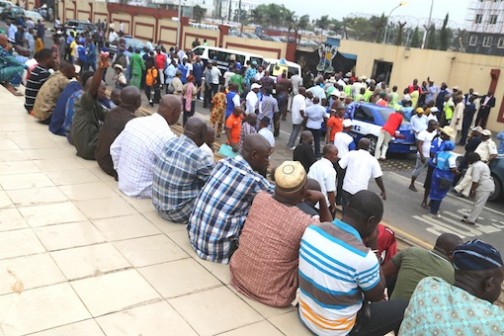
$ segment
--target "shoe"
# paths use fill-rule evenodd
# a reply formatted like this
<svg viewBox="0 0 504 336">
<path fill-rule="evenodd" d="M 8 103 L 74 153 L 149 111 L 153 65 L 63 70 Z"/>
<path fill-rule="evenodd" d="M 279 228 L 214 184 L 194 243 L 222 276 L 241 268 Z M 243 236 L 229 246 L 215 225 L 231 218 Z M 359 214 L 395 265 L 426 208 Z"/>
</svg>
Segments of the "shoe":
<svg viewBox="0 0 504 336">
<path fill-rule="evenodd" d="M 152 108 L 154 105 L 153 101 L 149 101 L 149 104 Z"/>
<path fill-rule="evenodd" d="M 414 185 L 410 185 L 409 188 L 409 190 L 416 192 L 417 192 L 417 190 L 415 186 Z"/>
<path fill-rule="evenodd" d="M 441 218 L 441 215 L 438 213 L 434 214 L 430 214 L 433 216 L 431 217 L 437 218 Z"/>
<path fill-rule="evenodd" d="M 423 209 L 427 209 L 428 207 L 426 203 L 424 201 L 423 203 L 422 201 L 421 206 Z"/>
<path fill-rule="evenodd" d="M 294 147 L 290 147 L 289 150 L 295 150 L 296 146 L 292 146 Z"/>
<path fill-rule="evenodd" d="M 470 222 L 472 221 L 467 220 L 467 218 L 464 218 L 460 221 L 466 224 L 474 226 L 475 224 L 475 222 Z"/>
</svg>

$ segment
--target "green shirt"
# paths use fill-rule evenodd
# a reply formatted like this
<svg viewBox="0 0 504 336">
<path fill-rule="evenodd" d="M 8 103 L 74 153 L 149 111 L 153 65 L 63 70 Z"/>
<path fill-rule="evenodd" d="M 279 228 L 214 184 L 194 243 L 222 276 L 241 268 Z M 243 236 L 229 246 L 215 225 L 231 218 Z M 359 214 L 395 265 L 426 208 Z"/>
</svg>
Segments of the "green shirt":
<svg viewBox="0 0 504 336">
<path fill-rule="evenodd" d="M 73 144 L 76 148 L 78 156 L 88 160 L 94 160 L 99 130 L 105 118 L 106 110 L 87 90 L 82 97 L 75 102 L 74 113 L 70 134 Z"/>
<path fill-rule="evenodd" d="M 410 299 L 418 283 L 425 277 L 437 277 L 441 278 L 450 284 L 454 284 L 454 269 L 452 265 L 448 260 L 441 256 L 436 252 L 417 247 L 412 247 L 402 251 L 392 258 L 393 264 L 399 269 L 396 284 L 390 299 Z"/>
<path fill-rule="evenodd" d="M 243 91 L 243 86 L 242 86 L 244 82 L 243 76 L 239 74 L 234 74 L 234 75 L 230 77 L 229 82 L 230 83 L 236 84 L 238 87 L 238 88 L 240 95 Z"/>
</svg>

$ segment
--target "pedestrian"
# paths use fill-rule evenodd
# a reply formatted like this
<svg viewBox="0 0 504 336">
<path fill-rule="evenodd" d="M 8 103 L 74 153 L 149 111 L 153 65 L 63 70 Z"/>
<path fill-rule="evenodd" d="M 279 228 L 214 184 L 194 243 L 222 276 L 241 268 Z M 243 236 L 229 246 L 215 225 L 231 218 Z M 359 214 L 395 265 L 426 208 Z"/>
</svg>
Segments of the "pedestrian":
<svg viewBox="0 0 504 336">
<path fill-rule="evenodd" d="M 388 119 L 385 123 L 381 129 L 376 145 L 374 154 L 375 158 L 381 160 L 385 160 L 390 140 L 394 137 L 397 131 L 400 127 L 402 123 L 403 119 L 403 111 L 398 110 L 393 113 L 389 115 Z"/>
<path fill-rule="evenodd" d="M 458 172 L 456 166 L 456 155 L 451 152 L 455 147 L 454 143 L 451 141 L 445 141 L 441 146 L 440 150 L 436 155 L 436 162 L 432 177 L 432 183 L 430 193 L 430 212 L 433 217 L 437 218 L 441 218 L 439 211 L 442 201 L 446 196 L 451 187 L 455 176 Z"/>
<path fill-rule="evenodd" d="M 155 66 L 151 60 L 148 60 L 146 67 L 145 84 L 145 93 L 150 106 L 154 106 L 154 99 L 155 89 L 158 84 L 158 79 L 159 77 L 157 68 Z"/>
<path fill-rule="evenodd" d="M 420 132 L 416 139 L 417 154 L 416 152 L 416 161 L 414 169 L 412 173 L 409 189 L 415 192 L 417 192 L 415 185 L 415 181 L 428 164 L 428 160 L 430 157 L 430 153 L 431 145 L 433 140 L 436 135 L 436 131 L 439 123 L 435 120 L 429 120 L 427 129 Z"/>
<path fill-rule="evenodd" d="M 233 112 L 236 107 L 240 107 L 241 105 L 240 97 L 238 93 L 238 87 L 235 83 L 230 83 L 228 87 L 228 91 L 226 94 L 226 103 L 225 118 L 227 119 Z"/>
<path fill-rule="evenodd" d="M 91 37 L 88 37 L 87 42 L 86 48 L 87 62 L 87 69 L 91 69 L 94 71 L 96 71 L 97 54 L 96 50 L 96 46 Z"/>
<path fill-rule="evenodd" d="M 243 145 L 244 140 L 248 135 L 257 133 L 256 126 L 257 120 L 257 116 L 255 113 L 251 113 L 246 115 L 245 120 L 242 125 L 240 136 L 239 152 L 241 152 L 242 151 Z"/>
<path fill-rule="evenodd" d="M 428 127 L 427 123 L 428 121 L 427 117 L 424 114 L 424 110 L 422 107 L 418 107 L 415 112 L 417 113 L 415 115 L 411 117 L 410 121 L 411 129 L 412 133 L 415 135 L 415 139 L 417 139 L 418 135 Z"/>
<path fill-rule="evenodd" d="M 476 97 L 473 95 L 468 98 L 468 99 L 464 107 L 463 116 L 462 126 L 461 131 L 461 136 L 460 140 L 458 144 L 461 146 L 465 146 L 467 141 L 468 133 L 471 127 L 474 117 L 474 115 L 476 111 L 476 107 L 474 103 L 474 101 Z"/>
<path fill-rule="evenodd" d="M 262 135 L 262 136 L 266 138 L 272 147 L 273 148 L 275 148 L 275 138 L 273 133 L 269 128 L 271 122 L 270 118 L 266 116 L 261 119 L 258 132 L 257 133 Z"/>
<path fill-rule="evenodd" d="M 302 164 L 307 174 L 310 168 L 317 160 L 314 153 L 313 148 L 313 134 L 309 131 L 302 131 L 300 136 L 300 140 L 299 144 L 295 148 L 293 154 L 293 161 L 298 161 Z"/>
<path fill-rule="evenodd" d="M 245 112 L 247 115 L 251 114 L 255 114 L 255 108 L 257 104 L 259 97 L 258 99 L 258 94 L 261 88 L 261 85 L 257 83 L 253 83 L 251 86 L 250 90 L 247 94 L 245 100 Z"/>
<path fill-rule="evenodd" d="M 491 108 L 495 107 L 496 100 L 492 91 L 489 91 L 486 95 L 481 98 L 481 105 L 478 112 L 475 122 L 475 126 L 481 126 L 484 130 L 486 127 L 487 122 L 490 112 Z"/>
<path fill-rule="evenodd" d="M 199 91 L 198 87 L 194 84 L 194 76 L 190 74 L 187 79 L 187 83 L 183 87 L 182 91 L 183 121 L 183 127 L 189 118 L 193 116 L 195 112 L 196 98 Z"/>
<path fill-rule="evenodd" d="M 114 69 L 115 73 L 113 77 L 113 81 L 116 89 L 121 89 L 127 86 L 127 82 L 125 74 L 124 76 L 123 68 L 120 64 L 116 64 L 115 66 L 114 64 Z"/>
<path fill-rule="evenodd" d="M 201 60 L 200 56 L 196 56 L 196 58 L 193 65 L 193 75 L 195 79 L 195 85 L 199 88 L 197 96 L 197 99 L 201 99 L 201 92 L 202 82 L 203 72 L 205 68 L 204 62 Z"/>
<path fill-rule="evenodd" d="M 135 49 L 130 58 L 130 69 L 131 67 L 130 85 L 132 85 L 140 89 L 142 80 L 142 75 L 145 70 L 145 64 L 139 54 L 139 50 Z"/>
<path fill-rule="evenodd" d="M 470 225 L 475 225 L 479 216 L 482 212 L 487 201 L 490 196 L 495 190 L 495 184 L 488 165 L 482 162 L 479 154 L 475 152 L 468 154 L 468 163 L 472 166 L 471 173 L 472 183 L 470 192 L 470 196 L 475 198 L 470 214 L 465 216 L 461 221 Z"/>
<path fill-rule="evenodd" d="M 292 102 L 291 110 L 292 126 L 292 130 L 288 141 L 287 146 L 290 150 L 294 150 L 296 145 L 295 144 L 303 127 L 304 117 L 304 112 L 306 108 L 306 101 L 305 94 L 306 90 L 302 85 L 298 89 L 298 93 L 293 97 Z"/>
<path fill-rule="evenodd" d="M 224 116 L 226 108 L 226 97 L 225 88 L 226 87 L 222 86 L 219 92 L 215 94 L 211 100 L 211 107 L 210 122 L 213 128 L 217 127 L 216 134 L 216 138 L 220 138 L 222 131 L 222 127 L 224 120 Z M 208 91 L 211 92 L 211 90 Z"/>
<path fill-rule="evenodd" d="M 314 143 L 315 153 L 316 157 L 320 157 L 320 146 L 322 127 L 322 123 L 324 123 L 326 119 L 326 111 L 324 107 L 320 105 L 320 101 L 318 97 L 313 97 L 313 105 L 307 108 L 305 112 L 304 117 L 306 129 L 312 132 L 314 139 Z"/>
<path fill-rule="evenodd" d="M 238 152 L 239 148 L 241 131 L 242 125 L 242 121 L 244 117 L 243 109 L 239 106 L 234 108 L 233 112 L 226 120 L 225 125 L 226 127 L 227 143 L 233 150 L 234 152 Z"/>
<path fill-rule="evenodd" d="M 455 142 L 457 142 L 458 132 L 462 130 L 464 114 L 465 105 L 463 101 L 463 97 L 462 95 L 458 95 L 454 97 L 454 102 L 455 106 L 452 121 L 451 119 L 450 127 L 452 127 L 456 132 L 455 137 L 453 138 Z"/>
<path fill-rule="evenodd" d="M 326 199 L 326 203 L 329 208 L 331 215 L 334 217 L 336 213 L 336 205 L 335 201 L 336 195 L 336 171 L 334 168 L 334 164 L 338 159 L 338 151 L 335 145 L 329 144 L 324 146 L 321 159 L 312 164 L 308 172 L 308 177 L 314 179 L 320 184 L 322 193 L 323 193 Z"/>
<path fill-rule="evenodd" d="M 272 95 L 272 89 L 263 87 L 263 94 L 258 101 L 256 109 L 258 116 L 258 123 L 257 128 L 259 128 L 260 121 L 264 116 L 268 116 L 272 120 L 274 119 L 274 115 L 279 112 L 278 103 L 276 99 Z M 269 128 L 272 129 L 272 125 L 270 124 Z"/>
</svg>

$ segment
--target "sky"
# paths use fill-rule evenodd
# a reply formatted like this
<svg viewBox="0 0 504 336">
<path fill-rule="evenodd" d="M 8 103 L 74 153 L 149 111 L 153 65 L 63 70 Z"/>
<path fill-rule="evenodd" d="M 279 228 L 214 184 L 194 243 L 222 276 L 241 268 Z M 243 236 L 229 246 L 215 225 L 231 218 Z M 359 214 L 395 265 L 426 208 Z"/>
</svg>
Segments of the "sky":
<svg viewBox="0 0 504 336">
<path fill-rule="evenodd" d="M 270 0 L 255 0 L 254 2 L 258 4 L 276 3 L 285 5 L 289 9 L 295 11 L 297 15 L 309 14 L 312 19 L 317 18 L 323 15 L 328 15 L 333 18 L 340 19 L 352 13 L 381 15 L 383 13 L 386 15 L 396 6 L 402 1 L 398 0 Z M 465 24 L 465 17 L 467 13 L 467 8 L 470 0 L 434 0 L 433 18 L 442 20 L 448 11 L 451 23 L 461 27 Z M 426 20 L 429 16 L 431 0 L 408 0 L 406 5 L 396 9 L 391 16 L 408 16 Z"/>
</svg>

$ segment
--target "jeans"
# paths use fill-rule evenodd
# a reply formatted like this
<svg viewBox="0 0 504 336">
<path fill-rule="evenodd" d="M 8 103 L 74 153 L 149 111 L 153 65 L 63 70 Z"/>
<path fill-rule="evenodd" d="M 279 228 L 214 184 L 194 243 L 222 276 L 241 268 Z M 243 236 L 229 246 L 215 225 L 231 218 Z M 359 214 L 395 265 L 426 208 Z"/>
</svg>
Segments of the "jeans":
<svg viewBox="0 0 504 336">
<path fill-rule="evenodd" d="M 368 309 L 367 314 L 363 314 L 362 309 L 358 314 L 356 324 L 349 334 L 351 336 L 381 336 L 393 331 L 398 331 L 404 316 L 404 312 L 408 305 L 409 301 L 407 300 L 392 300 L 381 302 L 371 303 L 366 306 L 363 306 L 363 309 Z"/>
<path fill-rule="evenodd" d="M 314 138 L 314 143 L 315 155 L 317 158 L 320 157 L 320 146 L 321 134 L 321 130 L 319 129 L 315 129 L 307 128 L 312 134 Z"/>
<path fill-rule="evenodd" d="M 439 211 L 442 200 L 435 200 L 431 199 L 430 202 L 430 213 L 433 214 L 437 214 Z"/>
<path fill-rule="evenodd" d="M 293 124 L 292 127 L 292 131 L 289 138 L 287 145 L 288 148 L 290 148 L 294 147 L 301 131 L 303 126 L 302 125 L 302 124 L 297 125 Z"/>
<path fill-rule="evenodd" d="M 205 108 L 209 107 L 210 104 L 211 106 L 212 96 L 213 98 L 212 90 L 212 86 L 208 84 L 205 84 L 205 89 L 204 96 L 203 107 Z"/>
<path fill-rule="evenodd" d="M 194 115 L 195 111 L 195 105 L 196 101 L 191 101 L 191 109 L 188 111 L 187 112 L 185 105 L 186 101 L 185 97 L 183 100 L 182 98 L 183 112 L 183 125 L 184 127 L 188 119 Z"/>
</svg>

